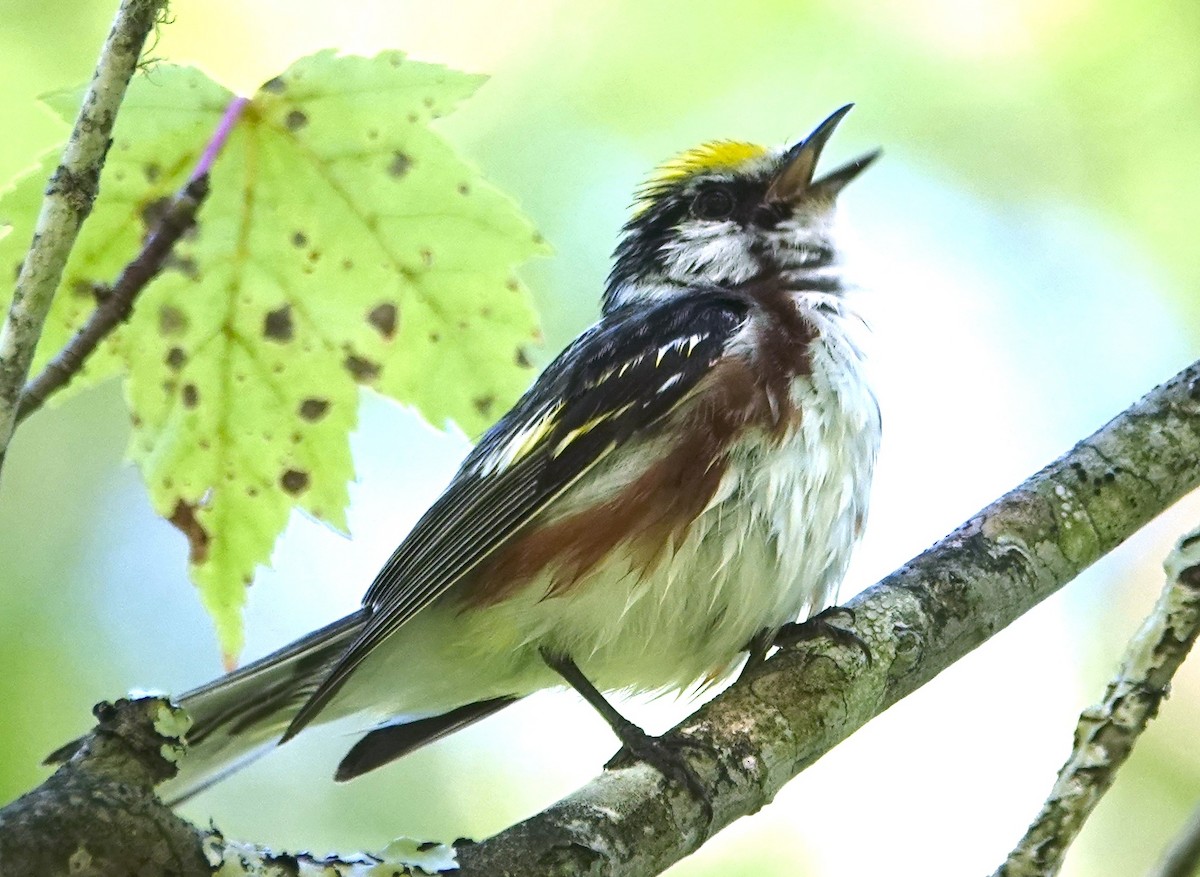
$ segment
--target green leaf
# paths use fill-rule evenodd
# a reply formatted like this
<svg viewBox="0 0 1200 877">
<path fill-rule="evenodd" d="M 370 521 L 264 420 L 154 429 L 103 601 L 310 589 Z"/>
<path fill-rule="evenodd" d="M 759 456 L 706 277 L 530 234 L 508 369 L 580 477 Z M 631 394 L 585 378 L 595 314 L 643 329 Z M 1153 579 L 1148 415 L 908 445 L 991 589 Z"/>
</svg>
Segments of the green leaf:
<svg viewBox="0 0 1200 877">
<path fill-rule="evenodd" d="M 299 61 L 256 93 L 216 163 L 197 227 L 179 244 L 167 270 L 138 299 L 131 320 L 110 338 L 89 365 L 84 382 L 123 372 L 134 427 L 130 454 L 142 469 L 155 509 L 188 536 L 191 571 L 228 657 L 241 649 L 244 590 L 296 506 L 344 531 L 348 481 L 354 476 L 348 443 L 363 383 L 414 407 L 437 426 L 453 420 L 472 435 L 491 423 L 529 382 L 527 347 L 540 339 L 529 295 L 512 270 L 546 247 L 510 199 L 483 180 L 427 125 L 473 92 L 483 79 L 388 53 L 369 59 L 323 52 Z M 70 262 L 38 353 L 37 368 L 64 344 L 94 306 L 96 285 L 111 281 L 136 252 L 149 221 L 186 179 L 233 95 L 196 70 L 162 65 L 133 82 L 119 119 L 99 198 Z M 15 228 L 0 244 L 0 270 L 20 261 L 52 157 L 0 201 L 0 218 Z M 80 100 L 78 91 L 48 96 L 47 103 L 68 120 Z"/>
</svg>

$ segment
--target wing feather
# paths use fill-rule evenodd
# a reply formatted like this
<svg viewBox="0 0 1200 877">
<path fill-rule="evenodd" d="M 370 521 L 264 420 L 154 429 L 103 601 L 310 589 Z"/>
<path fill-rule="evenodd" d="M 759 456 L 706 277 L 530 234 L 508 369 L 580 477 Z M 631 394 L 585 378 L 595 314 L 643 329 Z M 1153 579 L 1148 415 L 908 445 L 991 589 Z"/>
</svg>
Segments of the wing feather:
<svg viewBox="0 0 1200 877">
<path fill-rule="evenodd" d="M 360 633 L 295 717 L 283 739 L 288 739 L 311 721 L 370 652 L 406 622 L 474 569 L 607 455 L 637 433 L 652 427 L 685 398 L 724 355 L 727 344 L 746 321 L 749 305 L 745 300 L 724 292 L 703 291 L 685 294 L 652 308 L 640 307 L 614 310 L 576 340 L 550 365 L 523 398 L 487 433 L 465 461 L 448 488 L 419 521 L 378 574 L 363 600 L 371 615 Z"/>
</svg>

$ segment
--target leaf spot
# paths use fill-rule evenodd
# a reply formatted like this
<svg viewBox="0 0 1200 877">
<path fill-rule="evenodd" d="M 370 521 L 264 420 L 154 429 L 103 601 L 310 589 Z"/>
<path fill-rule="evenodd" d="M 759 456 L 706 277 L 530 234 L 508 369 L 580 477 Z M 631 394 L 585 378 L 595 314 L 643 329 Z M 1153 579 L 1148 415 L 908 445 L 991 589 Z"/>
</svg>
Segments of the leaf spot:
<svg viewBox="0 0 1200 877">
<path fill-rule="evenodd" d="M 280 485 L 284 491 L 293 496 L 300 494 L 308 488 L 310 480 L 309 474 L 301 470 L 289 469 L 284 472 L 280 478 Z"/>
<path fill-rule="evenodd" d="M 187 356 L 184 350 L 179 347 L 172 347 L 168 352 L 165 361 L 168 366 L 174 370 L 178 371 L 187 362 Z"/>
<path fill-rule="evenodd" d="M 309 422 L 315 422 L 323 418 L 330 408 L 330 403 L 327 399 L 311 398 L 307 398 L 299 405 L 299 413 L 300 417 Z"/>
<path fill-rule="evenodd" d="M 159 332 L 164 335 L 174 335 L 183 333 L 188 328 L 188 320 L 183 311 L 173 305 L 163 305 L 159 311 Z"/>
<path fill-rule="evenodd" d="M 460 183 L 457 187 L 457 191 L 460 195 L 465 196 L 469 195 L 470 191 L 470 188 L 468 184 L 464 182 L 465 183 Z"/>
<path fill-rule="evenodd" d="M 144 226 L 148 231 L 156 227 L 169 210 L 172 200 L 171 196 L 164 196 L 149 201 L 143 204 L 140 209 L 139 214 Z"/>
<path fill-rule="evenodd" d="M 183 533 L 187 539 L 189 547 L 189 563 L 193 565 L 203 564 L 207 558 L 211 537 L 197 519 L 195 513 L 198 505 L 187 503 L 184 499 L 179 499 L 168 521 Z"/>
<path fill-rule="evenodd" d="M 303 112 L 295 108 L 286 115 L 284 122 L 288 130 L 294 132 L 298 131 L 307 125 L 309 121 L 308 116 Z"/>
<path fill-rule="evenodd" d="M 432 267 L 434 260 L 434 255 L 431 249 L 427 248 L 423 248 L 418 252 L 423 265 L 427 268 Z"/>
<path fill-rule="evenodd" d="M 282 94 L 286 89 L 286 82 L 280 77 L 274 77 L 266 82 L 261 86 L 261 90 L 273 94 Z"/>
<path fill-rule="evenodd" d="M 472 400 L 473 406 L 480 415 L 484 417 L 490 417 L 496 400 L 494 395 L 489 394 L 484 396 L 478 397 Z"/>
<path fill-rule="evenodd" d="M 302 231 L 296 230 L 291 237 L 291 242 L 295 247 L 300 248 L 304 247 L 308 242 L 307 236 Z"/>
<path fill-rule="evenodd" d="M 290 342 L 294 336 L 294 325 L 292 317 L 290 304 L 286 304 L 281 307 L 267 313 L 264 319 L 263 335 L 268 339 L 282 343 Z"/>
<path fill-rule="evenodd" d="M 380 365 L 366 358 L 351 354 L 347 356 L 343 364 L 357 382 L 369 382 L 378 377 L 381 369 Z"/>
<path fill-rule="evenodd" d="M 157 163 L 151 162 L 143 167 L 143 169 L 146 180 L 150 183 L 155 183 L 161 175 L 161 168 Z"/>
<path fill-rule="evenodd" d="M 199 395 L 198 390 L 194 384 L 188 383 L 183 386 L 181 397 L 184 408 L 193 409 L 198 405 L 199 399 Z"/>
<path fill-rule="evenodd" d="M 525 349 L 520 347 L 515 350 L 514 361 L 515 365 L 521 368 L 527 369 L 532 367 L 532 363 Z"/>
<path fill-rule="evenodd" d="M 407 174 L 413 163 L 411 157 L 405 153 L 397 150 L 393 155 L 392 159 L 388 166 L 387 172 L 394 178 L 400 178 Z"/>
<path fill-rule="evenodd" d="M 108 287 L 104 284 L 83 279 L 78 279 L 71 283 L 71 292 L 76 296 L 82 298 L 94 298 L 98 303 L 107 296 L 110 291 Z"/>
<path fill-rule="evenodd" d="M 196 260 L 189 256 L 179 256 L 172 252 L 164 261 L 164 269 L 169 270 L 176 270 L 189 279 L 195 281 L 200 278 L 200 274 Z"/>
<path fill-rule="evenodd" d="M 397 326 L 397 306 L 390 302 L 385 302 L 376 306 L 368 313 L 367 320 L 380 334 L 384 338 L 389 340 L 394 337 Z"/>
</svg>

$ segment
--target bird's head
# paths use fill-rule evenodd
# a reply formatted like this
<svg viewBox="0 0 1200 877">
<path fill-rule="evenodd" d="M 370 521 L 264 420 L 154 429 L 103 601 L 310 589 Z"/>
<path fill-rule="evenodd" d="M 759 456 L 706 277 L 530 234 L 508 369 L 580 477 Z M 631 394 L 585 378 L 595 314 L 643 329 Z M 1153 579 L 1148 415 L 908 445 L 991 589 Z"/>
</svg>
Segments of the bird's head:
<svg viewBox="0 0 1200 877">
<path fill-rule="evenodd" d="M 689 288 L 739 285 L 773 273 L 786 274 L 803 283 L 807 276 L 820 289 L 837 292 L 840 276 L 830 270 L 838 260 L 831 227 L 837 194 L 880 154 L 877 149 L 819 178 L 814 173 L 823 148 L 851 105 L 838 109 L 803 140 L 789 148 L 776 150 L 738 141 L 713 141 L 687 151 L 664 163 L 641 190 L 616 252 L 604 299 L 605 312 L 633 302 L 663 299 Z"/>
</svg>

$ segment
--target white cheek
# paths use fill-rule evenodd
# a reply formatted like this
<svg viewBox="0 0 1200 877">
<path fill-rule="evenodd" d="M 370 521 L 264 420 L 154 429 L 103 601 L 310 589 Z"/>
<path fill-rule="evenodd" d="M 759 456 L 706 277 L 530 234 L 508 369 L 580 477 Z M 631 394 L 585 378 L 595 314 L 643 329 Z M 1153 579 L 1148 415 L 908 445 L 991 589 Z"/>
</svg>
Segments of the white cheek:
<svg viewBox="0 0 1200 877">
<path fill-rule="evenodd" d="M 768 236 L 769 243 L 777 250 L 810 250 L 832 246 L 835 236 L 833 214 L 827 213 L 819 216 L 794 217 L 779 224 Z"/>
<path fill-rule="evenodd" d="M 751 236 L 733 223 L 689 223 L 679 228 L 677 238 L 664 246 L 663 252 L 667 277 L 686 282 L 739 283 L 752 277 L 758 269 L 758 260 L 751 254 Z"/>
</svg>

